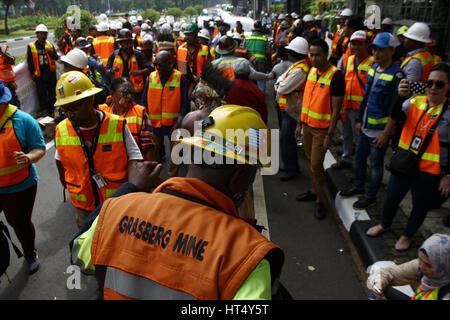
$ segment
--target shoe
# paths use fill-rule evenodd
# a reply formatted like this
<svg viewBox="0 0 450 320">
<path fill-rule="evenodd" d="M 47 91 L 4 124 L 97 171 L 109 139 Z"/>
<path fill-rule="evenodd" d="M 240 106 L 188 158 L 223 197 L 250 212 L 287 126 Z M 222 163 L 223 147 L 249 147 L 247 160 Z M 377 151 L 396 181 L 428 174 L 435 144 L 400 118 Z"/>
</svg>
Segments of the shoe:
<svg viewBox="0 0 450 320">
<path fill-rule="evenodd" d="M 380 235 L 385 232 L 389 230 L 389 228 L 385 228 L 380 224 L 377 225 L 367 230 L 366 235 L 371 237 L 375 237 Z"/>
<path fill-rule="evenodd" d="M 359 189 L 352 186 L 350 189 L 342 191 L 340 191 L 340 195 L 343 197 L 361 196 L 364 195 L 365 192 L 364 189 Z"/>
<path fill-rule="evenodd" d="M 364 196 L 360 197 L 358 201 L 357 201 L 353 204 L 353 208 L 357 210 L 360 209 L 365 209 L 370 206 L 376 204 L 376 198 L 368 198 Z"/>
<path fill-rule="evenodd" d="M 343 169 L 350 168 L 352 167 L 352 163 L 351 162 L 343 161 L 342 160 L 337 162 L 332 165 L 331 164 L 331 168 L 338 169 L 338 170 Z"/>
<path fill-rule="evenodd" d="M 286 171 L 281 174 L 280 179 L 282 181 L 287 181 L 291 180 L 296 177 L 297 173 L 293 171 Z"/>
<path fill-rule="evenodd" d="M 297 195 L 296 198 L 297 201 L 315 201 L 317 198 L 318 197 L 309 190 L 307 192 Z"/>
<path fill-rule="evenodd" d="M 327 213 L 327 211 L 325 207 L 322 203 L 316 203 L 316 205 L 314 211 L 314 216 L 319 220 L 321 220 L 325 218 Z"/>
<path fill-rule="evenodd" d="M 29 274 L 33 274 L 33 273 L 37 272 L 40 267 L 40 263 L 39 256 L 37 250 L 34 250 L 34 255 L 32 256 L 25 256 L 25 260 L 29 271 Z"/>
<path fill-rule="evenodd" d="M 398 241 L 397 241 L 395 245 L 395 249 L 398 251 L 405 251 L 409 249 L 411 245 L 412 241 L 413 240 L 402 235 Z"/>
</svg>

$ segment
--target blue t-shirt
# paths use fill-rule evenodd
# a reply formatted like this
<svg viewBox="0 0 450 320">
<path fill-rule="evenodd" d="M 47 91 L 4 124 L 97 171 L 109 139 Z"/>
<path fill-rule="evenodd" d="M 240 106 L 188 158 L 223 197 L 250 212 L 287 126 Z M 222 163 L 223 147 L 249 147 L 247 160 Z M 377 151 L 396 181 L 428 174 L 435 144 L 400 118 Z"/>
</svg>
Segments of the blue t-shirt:
<svg viewBox="0 0 450 320">
<path fill-rule="evenodd" d="M 27 153 L 32 150 L 37 149 L 46 149 L 44 138 L 40 127 L 37 121 L 29 114 L 18 109 L 12 117 L 13 125 L 17 139 L 18 139 L 24 153 Z M 30 174 L 27 179 L 20 183 L 9 187 L 0 188 L 0 194 L 6 194 L 18 192 L 25 190 L 35 185 L 39 179 L 38 173 L 34 164 L 32 164 L 30 170 Z"/>
</svg>

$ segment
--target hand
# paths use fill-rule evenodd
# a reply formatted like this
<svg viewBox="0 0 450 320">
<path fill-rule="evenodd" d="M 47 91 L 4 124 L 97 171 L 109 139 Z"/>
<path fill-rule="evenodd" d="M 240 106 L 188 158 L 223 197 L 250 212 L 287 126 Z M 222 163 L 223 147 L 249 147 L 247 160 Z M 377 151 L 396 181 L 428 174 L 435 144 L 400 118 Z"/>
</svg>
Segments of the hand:
<svg viewBox="0 0 450 320">
<path fill-rule="evenodd" d="M 302 136 L 302 127 L 301 123 L 297 123 L 297 125 L 295 131 L 295 138 L 296 140 L 300 137 Z"/>
<path fill-rule="evenodd" d="M 140 191 L 146 192 L 150 192 L 151 188 L 155 186 L 157 181 L 161 181 L 159 177 L 163 167 L 161 163 L 155 162 L 145 161 L 143 162 L 132 162 L 128 170 L 128 181 L 134 185 Z"/>
<path fill-rule="evenodd" d="M 450 175 L 444 175 L 440 181 L 440 184 L 438 189 L 441 193 L 442 195 L 446 197 L 450 195 Z"/>
<path fill-rule="evenodd" d="M 383 131 L 378 137 L 373 140 L 374 143 L 376 144 L 377 148 L 381 148 L 380 149 L 387 145 L 387 144 L 389 140 L 389 135 L 387 134 Z"/>
<path fill-rule="evenodd" d="M 407 79 L 402 79 L 399 84 L 398 91 L 398 95 L 401 97 L 407 97 L 411 95 L 411 93 L 409 83 Z"/>
<path fill-rule="evenodd" d="M 355 129 L 354 127 L 355 133 L 355 135 L 360 135 L 362 123 L 358 121 L 355 124 Z"/>
<path fill-rule="evenodd" d="M 373 287 L 373 292 L 376 298 L 376 300 L 387 300 L 387 298 L 382 293 L 384 289 L 381 285 L 378 284 Z"/>
<path fill-rule="evenodd" d="M 331 145 L 331 136 L 328 134 L 327 134 L 324 140 L 323 145 L 325 152 Z"/>
<path fill-rule="evenodd" d="M 19 152 L 15 151 L 14 154 L 14 158 L 15 158 L 18 165 L 29 165 L 32 163 L 29 155 L 28 155 L 23 152 Z"/>
</svg>

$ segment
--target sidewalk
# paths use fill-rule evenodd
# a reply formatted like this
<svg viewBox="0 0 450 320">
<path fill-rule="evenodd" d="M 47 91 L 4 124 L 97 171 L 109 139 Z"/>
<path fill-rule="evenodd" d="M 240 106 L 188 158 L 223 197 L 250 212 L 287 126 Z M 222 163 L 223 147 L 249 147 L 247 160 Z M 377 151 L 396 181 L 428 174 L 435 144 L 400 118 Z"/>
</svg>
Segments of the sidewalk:
<svg viewBox="0 0 450 320">
<path fill-rule="evenodd" d="M 380 222 L 383 203 L 385 198 L 387 185 L 391 174 L 388 170 L 384 170 L 383 184 L 377 195 L 377 204 L 364 210 L 353 210 L 352 205 L 357 199 L 356 197 L 344 199 L 339 196 L 338 192 L 351 186 L 354 175 L 354 168 L 337 170 L 329 167 L 326 171 L 329 189 L 331 193 L 335 198 L 335 207 L 342 219 L 348 223 L 347 227 L 353 242 L 358 251 L 363 263 L 366 268 L 376 261 L 385 260 L 391 260 L 398 264 L 406 262 L 416 258 L 418 249 L 425 239 L 435 233 L 439 233 L 450 234 L 450 228 L 444 226 L 442 220 L 450 211 L 450 199 L 445 202 L 440 208 L 434 209 L 429 211 L 423 224 L 415 235 L 410 249 L 403 252 L 398 252 L 394 247 L 395 243 L 402 234 L 412 208 L 412 202 L 411 193 L 409 192 L 400 204 L 398 212 L 394 219 L 391 229 L 379 237 L 371 238 L 365 235 L 368 228 Z M 339 155 L 342 149 L 340 135 L 339 126 L 337 127 L 330 154 L 335 160 L 340 159 Z M 385 157 L 385 165 L 389 161 L 393 150 L 389 148 Z"/>
</svg>

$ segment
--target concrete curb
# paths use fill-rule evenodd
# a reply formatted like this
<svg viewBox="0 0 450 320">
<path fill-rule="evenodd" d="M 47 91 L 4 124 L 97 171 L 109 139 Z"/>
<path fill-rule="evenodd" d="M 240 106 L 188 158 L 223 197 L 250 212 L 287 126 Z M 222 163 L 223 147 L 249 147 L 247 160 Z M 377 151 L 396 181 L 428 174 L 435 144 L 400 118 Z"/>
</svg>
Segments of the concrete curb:
<svg viewBox="0 0 450 320">
<path fill-rule="evenodd" d="M 12 39 L 9 39 L 0 41 L 0 43 L 9 43 L 17 41 L 26 40 L 34 39 L 38 38 L 34 35 L 32 36 L 24 37 Z"/>
</svg>

